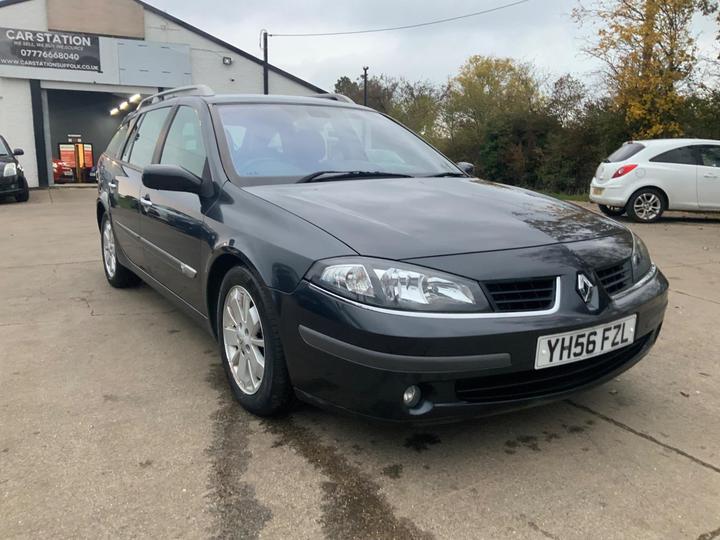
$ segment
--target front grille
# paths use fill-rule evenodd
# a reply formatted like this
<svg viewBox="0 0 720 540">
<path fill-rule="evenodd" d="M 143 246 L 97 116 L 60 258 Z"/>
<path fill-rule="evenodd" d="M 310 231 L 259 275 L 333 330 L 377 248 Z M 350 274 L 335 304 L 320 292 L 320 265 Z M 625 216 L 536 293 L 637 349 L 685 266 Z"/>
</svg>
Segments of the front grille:
<svg viewBox="0 0 720 540">
<path fill-rule="evenodd" d="M 485 283 L 485 287 L 489 293 L 491 302 L 496 311 L 505 312 L 516 312 L 545 310 L 551 308 L 554 302 L 556 278 L 549 278 L 529 279 L 517 281 L 502 281 Z"/>
<path fill-rule="evenodd" d="M 621 292 L 631 286 L 632 282 L 632 269 L 630 259 L 624 262 L 596 271 L 600 281 L 608 294 L 611 295 Z"/>
<path fill-rule="evenodd" d="M 455 386 L 456 395 L 459 400 L 471 402 L 495 402 L 520 399 L 527 399 L 569 390 L 592 382 L 612 372 L 630 360 L 642 350 L 653 335 L 652 333 L 637 340 L 632 344 L 620 349 L 589 359 L 551 368 L 458 380 Z"/>
</svg>

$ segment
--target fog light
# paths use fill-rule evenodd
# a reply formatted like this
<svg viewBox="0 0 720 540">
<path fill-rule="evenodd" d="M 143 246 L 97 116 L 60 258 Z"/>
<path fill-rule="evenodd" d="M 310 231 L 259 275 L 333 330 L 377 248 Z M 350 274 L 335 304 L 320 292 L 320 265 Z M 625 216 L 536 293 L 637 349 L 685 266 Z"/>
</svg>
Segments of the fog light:
<svg viewBox="0 0 720 540">
<path fill-rule="evenodd" d="M 403 402 L 407 407 L 412 408 L 416 406 L 420 402 L 421 396 L 421 391 L 419 387 L 415 385 L 411 385 L 405 390 L 403 394 Z"/>
</svg>

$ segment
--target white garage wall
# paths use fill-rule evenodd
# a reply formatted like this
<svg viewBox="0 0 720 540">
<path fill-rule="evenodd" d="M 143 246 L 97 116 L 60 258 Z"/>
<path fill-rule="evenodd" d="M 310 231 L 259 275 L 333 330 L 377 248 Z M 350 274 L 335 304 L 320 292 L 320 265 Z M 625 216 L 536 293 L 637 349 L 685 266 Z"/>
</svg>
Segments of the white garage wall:
<svg viewBox="0 0 720 540">
<path fill-rule="evenodd" d="M 38 187 L 37 163 L 33 127 L 33 120 L 29 81 L 20 79 L 0 78 L 0 133 L 4 136 L 11 148 L 22 148 L 26 154 L 18 159 L 23 168 L 30 187 Z"/>
<path fill-rule="evenodd" d="M 218 93 L 244 93 L 263 94 L 263 70 L 261 65 L 242 56 L 157 14 L 145 10 L 146 40 L 160 42 L 189 44 L 191 51 L 191 64 L 194 84 L 206 84 Z M 269 91 L 274 94 L 309 95 L 316 91 L 271 71 L 269 77 Z M 229 66 L 224 66 L 222 60 L 222 56 L 229 56 L 234 62 Z"/>
<path fill-rule="evenodd" d="M 0 19 L 0 26 L 7 27 L 14 27 L 31 30 L 47 30 L 47 21 L 46 4 L 45 0 L 32 0 L 2 7 L 2 15 Z"/>
<path fill-rule="evenodd" d="M 311 89 L 277 73 L 270 71 L 269 74 L 269 94 L 294 95 L 309 95 L 318 93 L 315 90 Z"/>
</svg>

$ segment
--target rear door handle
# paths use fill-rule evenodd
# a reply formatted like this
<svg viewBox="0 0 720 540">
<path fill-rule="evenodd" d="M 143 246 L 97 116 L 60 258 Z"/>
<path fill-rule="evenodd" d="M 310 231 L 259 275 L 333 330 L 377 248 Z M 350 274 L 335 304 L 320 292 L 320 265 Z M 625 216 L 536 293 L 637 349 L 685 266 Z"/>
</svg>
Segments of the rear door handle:
<svg viewBox="0 0 720 540">
<path fill-rule="evenodd" d="M 140 202 L 143 206 L 143 207 L 148 208 L 152 206 L 153 205 L 152 201 L 148 198 L 142 198 L 141 197 Z"/>
<path fill-rule="evenodd" d="M 108 182 L 108 187 L 111 189 L 116 189 L 117 187 L 117 183 L 115 182 Z"/>
</svg>

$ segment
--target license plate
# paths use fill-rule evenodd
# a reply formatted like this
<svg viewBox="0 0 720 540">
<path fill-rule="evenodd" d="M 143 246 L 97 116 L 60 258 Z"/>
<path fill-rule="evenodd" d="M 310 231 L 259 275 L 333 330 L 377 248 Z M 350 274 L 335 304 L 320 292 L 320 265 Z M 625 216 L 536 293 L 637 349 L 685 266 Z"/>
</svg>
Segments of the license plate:
<svg viewBox="0 0 720 540">
<path fill-rule="evenodd" d="M 592 195 L 602 195 L 603 191 L 604 193 L 604 188 L 594 187 L 592 187 Z"/>
<path fill-rule="evenodd" d="M 634 341 L 637 315 L 633 315 L 610 323 L 576 331 L 540 337 L 538 340 L 535 363 L 535 369 L 541 369 L 570 363 L 598 356 L 629 345 Z"/>
</svg>

